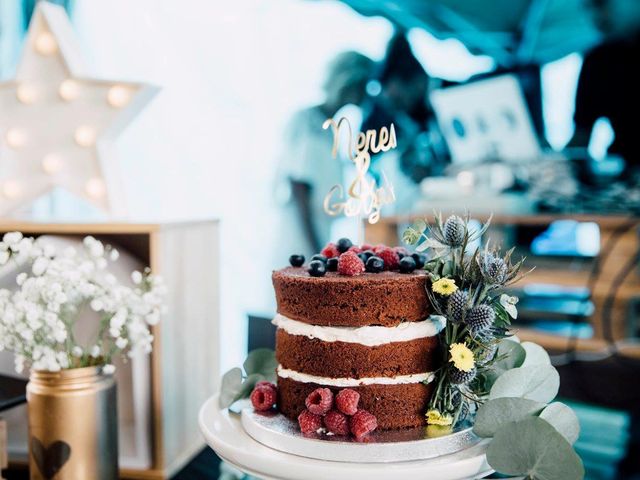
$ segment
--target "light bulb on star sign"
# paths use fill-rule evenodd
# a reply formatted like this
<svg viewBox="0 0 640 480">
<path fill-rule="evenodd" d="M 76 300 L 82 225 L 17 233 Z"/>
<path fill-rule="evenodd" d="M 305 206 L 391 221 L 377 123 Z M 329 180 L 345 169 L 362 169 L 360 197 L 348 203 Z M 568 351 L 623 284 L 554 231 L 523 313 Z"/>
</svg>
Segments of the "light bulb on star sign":
<svg viewBox="0 0 640 480">
<path fill-rule="evenodd" d="M 70 22 L 63 8 L 47 2 L 38 2 L 32 18 L 14 79 L 0 83 L 0 217 L 30 204 L 39 197 L 58 187 L 64 189 L 94 205 L 114 217 L 127 216 L 113 145 L 116 137 L 146 105 L 157 92 L 157 87 L 141 83 L 93 78 L 86 69 Z"/>
</svg>

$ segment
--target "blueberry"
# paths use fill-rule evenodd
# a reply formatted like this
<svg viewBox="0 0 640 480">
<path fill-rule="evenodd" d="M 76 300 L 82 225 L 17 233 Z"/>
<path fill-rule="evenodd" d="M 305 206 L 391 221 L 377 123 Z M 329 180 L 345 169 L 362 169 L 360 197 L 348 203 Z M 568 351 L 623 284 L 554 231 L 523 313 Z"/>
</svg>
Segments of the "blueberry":
<svg viewBox="0 0 640 480">
<path fill-rule="evenodd" d="M 306 258 L 302 255 L 296 254 L 289 256 L 289 261 L 291 265 L 295 267 L 299 267 L 303 265 Z"/>
<path fill-rule="evenodd" d="M 353 246 L 353 245 L 350 239 L 346 238 L 342 238 L 337 241 L 336 246 L 339 252 L 342 253 L 346 252 L 347 250 Z"/>
<path fill-rule="evenodd" d="M 326 270 L 329 271 L 337 271 L 338 267 L 338 259 L 339 258 L 335 257 L 333 258 L 329 258 L 327 261 L 326 266 Z"/>
<path fill-rule="evenodd" d="M 325 275 L 326 270 L 325 263 L 320 260 L 313 260 L 309 263 L 308 272 L 312 277 L 321 277 Z"/>
<path fill-rule="evenodd" d="M 413 272 L 416 268 L 416 264 L 415 260 L 411 257 L 410 256 L 406 256 L 400 260 L 399 265 L 399 269 L 401 273 L 409 273 Z"/>
<path fill-rule="evenodd" d="M 326 265 L 327 259 L 328 258 L 323 255 L 319 254 L 316 254 L 311 257 L 311 261 L 320 261 Z"/>
<path fill-rule="evenodd" d="M 416 268 L 421 269 L 423 268 L 426 262 L 426 257 L 424 254 L 418 253 L 414 253 L 410 256 L 414 259 L 416 266 Z"/>
<path fill-rule="evenodd" d="M 368 257 L 363 253 L 362 252 L 357 254 L 358 256 L 362 261 L 362 262 L 366 264 L 367 261 L 369 257 Z"/>
<path fill-rule="evenodd" d="M 375 253 L 371 250 L 367 250 L 361 253 L 366 257 L 365 264 L 367 259 L 368 260 L 371 257 L 375 255 Z"/>
<path fill-rule="evenodd" d="M 367 260 L 365 268 L 367 272 L 374 273 L 378 273 L 383 271 L 384 267 L 384 260 L 381 258 L 376 256 L 372 256 Z"/>
<path fill-rule="evenodd" d="M 396 255 L 397 254 L 399 259 L 401 259 L 405 257 L 406 256 L 403 252 L 399 251 L 396 251 Z"/>
</svg>

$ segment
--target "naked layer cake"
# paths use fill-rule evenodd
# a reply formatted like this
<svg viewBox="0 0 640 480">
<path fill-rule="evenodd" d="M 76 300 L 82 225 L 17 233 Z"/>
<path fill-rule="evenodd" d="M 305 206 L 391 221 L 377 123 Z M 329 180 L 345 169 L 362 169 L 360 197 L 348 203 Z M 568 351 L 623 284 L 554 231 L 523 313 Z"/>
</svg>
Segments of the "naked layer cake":
<svg viewBox="0 0 640 480">
<path fill-rule="evenodd" d="M 294 421 L 304 409 L 306 397 L 318 387 L 326 387 L 337 393 L 340 389 L 351 388 L 360 394 L 360 407 L 377 417 L 378 428 L 391 429 L 425 425 L 425 413 L 433 387 L 431 381 L 439 359 L 437 334 L 443 326 L 429 319 L 430 305 L 426 292 L 427 277 L 424 271 L 404 268 L 398 263 L 403 253 L 393 252 L 398 257 L 387 259 L 387 269 L 370 267 L 366 254 L 359 253 L 363 268 L 342 273 L 327 259 L 321 259 L 327 268 L 317 265 L 320 272 L 314 271 L 314 264 L 288 267 L 274 272 L 272 277 L 277 301 L 277 314 L 273 322 L 277 326 L 276 343 L 276 357 L 278 361 L 278 409 Z M 411 261 L 404 261 L 405 265 L 411 266 Z"/>
</svg>

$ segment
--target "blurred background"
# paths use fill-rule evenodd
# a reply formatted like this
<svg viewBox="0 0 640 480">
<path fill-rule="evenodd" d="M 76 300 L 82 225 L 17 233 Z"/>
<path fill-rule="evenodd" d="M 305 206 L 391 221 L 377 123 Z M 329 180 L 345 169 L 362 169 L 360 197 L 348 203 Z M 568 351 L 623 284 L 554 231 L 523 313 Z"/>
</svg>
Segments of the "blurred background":
<svg viewBox="0 0 640 480">
<path fill-rule="evenodd" d="M 358 232 L 354 220 L 335 219 L 322 213 L 322 200 L 333 184 L 349 184 L 355 170 L 343 153 L 331 159 L 332 136 L 321 128 L 325 118 L 347 116 L 355 131 L 395 124 L 399 148 L 373 156 L 369 174 L 379 182 L 385 177 L 395 186 L 396 202 L 382 210 L 383 220 L 366 228 L 367 243 L 399 244 L 398 234 L 413 218 L 467 211 L 479 222 L 494 214 L 489 236 L 496 242 L 515 246 L 537 270 L 518 286 L 521 313 L 516 326 L 520 338 L 538 342 L 550 351 L 562 377 L 561 396 L 576 409 L 583 429 L 576 447 L 585 464 L 588 479 L 640 478 L 639 448 L 640 298 L 640 154 L 637 136 L 640 80 L 635 66 L 640 54 L 640 3 L 636 0 L 339 0 L 242 0 L 231 2 L 200 0 L 73 0 L 57 2 L 67 11 L 94 76 L 141 81 L 161 88 L 156 96 L 113 143 L 130 220 L 150 222 L 220 219 L 219 253 L 221 340 L 211 338 L 223 371 L 242 362 L 247 349 L 271 345 L 273 335 L 269 321 L 276 309 L 269 277 L 273 269 L 284 266 L 291 253 L 317 253 L 327 241 Z M 35 1 L 0 0 L 0 78 L 11 79 L 17 67 Z M 54 190 L 18 212 L 8 212 L 3 220 L 26 217 L 38 221 L 105 221 L 105 215 L 66 191 Z M 212 452 L 203 452 L 175 478 L 216 478 L 219 465 Z M 224 478 L 234 478 L 234 471 L 222 468 Z"/>
</svg>

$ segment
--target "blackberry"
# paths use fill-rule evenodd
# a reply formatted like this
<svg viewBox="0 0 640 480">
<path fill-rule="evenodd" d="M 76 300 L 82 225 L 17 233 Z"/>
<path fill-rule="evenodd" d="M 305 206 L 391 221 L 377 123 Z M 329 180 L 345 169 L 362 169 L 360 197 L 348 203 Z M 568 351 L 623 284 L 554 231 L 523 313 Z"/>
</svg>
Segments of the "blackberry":
<svg viewBox="0 0 640 480">
<path fill-rule="evenodd" d="M 453 215 L 448 217 L 444 224 L 442 231 L 443 231 L 443 236 L 446 244 L 452 247 L 458 247 L 463 244 L 466 230 L 465 222 L 457 215 Z"/>
<path fill-rule="evenodd" d="M 458 369 L 454 367 L 450 371 L 449 376 L 451 383 L 459 385 L 464 385 L 470 383 L 476 376 L 477 370 L 474 368 L 468 372 L 463 371 Z"/>
<path fill-rule="evenodd" d="M 353 246 L 353 244 L 351 240 L 347 238 L 342 238 L 337 241 L 336 246 L 339 252 L 342 253 L 346 252 L 348 250 Z"/>
<path fill-rule="evenodd" d="M 367 261 L 365 267 L 367 272 L 372 273 L 379 273 L 383 271 L 385 265 L 383 259 L 377 256 L 371 256 Z"/>
<path fill-rule="evenodd" d="M 327 263 L 327 257 L 321 254 L 316 254 L 311 257 L 311 261 L 320 261 L 325 264 Z"/>
<path fill-rule="evenodd" d="M 334 272 L 337 271 L 338 267 L 338 257 L 328 258 L 326 265 L 326 270 Z"/>
<path fill-rule="evenodd" d="M 485 331 L 491 327 L 495 319 L 495 311 L 488 305 L 480 305 L 473 308 L 465 318 L 466 323 L 473 334 L 477 334 Z"/>
<path fill-rule="evenodd" d="M 302 255 L 294 254 L 289 257 L 289 261 L 291 265 L 295 267 L 299 267 L 303 265 L 306 258 Z"/>
<path fill-rule="evenodd" d="M 411 273 L 416 269 L 416 265 L 415 261 L 412 257 L 408 256 L 405 256 L 400 259 L 399 265 L 399 269 L 400 273 Z"/>
<path fill-rule="evenodd" d="M 326 271 L 326 267 L 325 263 L 319 260 L 312 260 L 309 264 L 308 268 L 308 272 L 311 276 L 316 277 L 321 277 L 325 275 Z"/>
<path fill-rule="evenodd" d="M 468 292 L 463 290 L 458 290 L 450 295 L 447 305 L 447 315 L 449 320 L 453 323 L 459 323 L 464 321 L 467 314 L 468 306 Z"/>
<path fill-rule="evenodd" d="M 411 256 L 414 260 L 416 264 L 416 268 L 421 270 L 424 266 L 426 262 L 426 256 L 423 254 L 417 253 L 413 253 Z"/>
</svg>

